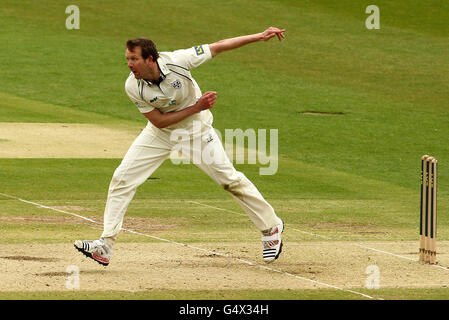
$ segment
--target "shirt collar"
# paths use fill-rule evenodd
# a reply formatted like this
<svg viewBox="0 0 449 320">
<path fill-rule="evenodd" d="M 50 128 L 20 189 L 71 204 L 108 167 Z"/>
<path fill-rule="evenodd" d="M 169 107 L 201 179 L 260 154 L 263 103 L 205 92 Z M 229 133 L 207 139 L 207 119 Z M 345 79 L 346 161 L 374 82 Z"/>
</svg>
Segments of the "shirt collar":
<svg viewBox="0 0 449 320">
<path fill-rule="evenodd" d="M 161 82 L 166 78 L 167 74 L 171 73 L 171 71 L 166 65 L 163 60 L 159 57 L 157 60 L 157 62 L 159 69 L 161 73 L 160 82 Z M 154 83 L 150 82 L 152 81 L 144 80 L 148 85 L 152 85 Z"/>
<path fill-rule="evenodd" d="M 167 74 L 169 74 L 171 71 L 166 65 L 161 57 L 160 56 L 157 60 L 157 63 L 161 72 L 163 77 L 165 78 Z"/>
</svg>

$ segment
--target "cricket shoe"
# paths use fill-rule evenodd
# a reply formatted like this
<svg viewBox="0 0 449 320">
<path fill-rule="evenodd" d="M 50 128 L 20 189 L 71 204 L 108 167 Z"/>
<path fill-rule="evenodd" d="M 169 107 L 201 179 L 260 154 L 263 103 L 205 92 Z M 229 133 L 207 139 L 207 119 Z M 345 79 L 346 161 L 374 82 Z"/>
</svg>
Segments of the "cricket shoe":
<svg viewBox="0 0 449 320">
<path fill-rule="evenodd" d="M 109 264 L 112 253 L 112 249 L 105 243 L 103 237 L 98 240 L 76 240 L 74 243 L 75 248 L 86 256 L 96 261 L 105 267 Z"/>
<path fill-rule="evenodd" d="M 283 244 L 281 239 L 281 235 L 284 229 L 284 224 L 282 220 L 281 224 L 275 226 L 270 229 L 263 231 L 262 232 L 263 257 L 265 262 L 269 263 L 277 259 L 282 251 Z"/>
</svg>

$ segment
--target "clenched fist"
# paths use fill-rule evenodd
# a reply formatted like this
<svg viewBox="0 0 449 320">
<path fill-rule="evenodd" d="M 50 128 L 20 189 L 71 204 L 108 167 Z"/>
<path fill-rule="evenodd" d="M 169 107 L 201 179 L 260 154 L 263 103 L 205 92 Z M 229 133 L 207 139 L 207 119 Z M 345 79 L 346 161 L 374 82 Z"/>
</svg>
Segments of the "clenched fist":
<svg viewBox="0 0 449 320">
<path fill-rule="evenodd" d="M 217 96 L 217 92 L 211 91 L 207 91 L 209 92 L 204 93 L 199 99 L 196 104 L 196 106 L 200 108 L 201 111 L 204 110 L 212 108 L 214 106 Z"/>
</svg>

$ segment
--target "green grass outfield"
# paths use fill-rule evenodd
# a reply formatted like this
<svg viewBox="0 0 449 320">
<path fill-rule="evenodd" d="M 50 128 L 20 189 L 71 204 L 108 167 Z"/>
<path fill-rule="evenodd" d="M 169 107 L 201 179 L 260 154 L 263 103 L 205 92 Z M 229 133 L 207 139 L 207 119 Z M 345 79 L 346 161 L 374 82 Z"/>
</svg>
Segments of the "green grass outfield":
<svg viewBox="0 0 449 320">
<path fill-rule="evenodd" d="M 271 25 L 286 28 L 286 40 L 253 44 L 221 55 L 192 72 L 203 91 L 217 90 L 219 97 L 213 110 L 215 127 L 222 132 L 226 129 L 279 129 L 279 167 L 275 176 L 258 175 L 260 165 L 237 165 L 255 184 L 288 226 L 339 241 L 391 241 L 393 248 L 397 242 L 418 240 L 420 157 L 429 153 L 439 160 L 438 236 L 441 241 L 449 240 L 449 223 L 445 217 L 449 208 L 449 111 L 447 102 L 449 97 L 449 4 L 442 1 L 375 1 L 380 10 L 380 30 L 367 30 L 365 25 L 367 1 L 232 0 L 228 1 L 116 1 L 24 1 L 2 0 L 0 11 L 0 40 L 3 44 L 0 56 L 3 66 L 0 70 L 0 123 L 86 123 L 131 128 L 143 127 L 146 121 L 124 93 L 124 82 L 129 72 L 124 55 L 124 44 L 127 39 L 142 36 L 154 39 L 160 51 L 175 50 L 244 34 L 259 32 Z M 2 158 L 0 162 L 0 229 L 0 245 L 70 243 L 80 237 L 98 237 L 99 230 L 82 224 L 39 220 L 34 218 L 65 217 L 63 213 L 52 212 L 17 200 L 21 199 L 49 206 L 77 206 L 90 209 L 78 213 L 94 219 L 102 217 L 109 180 L 121 159 L 94 159 Z M 259 235 L 245 216 L 228 212 L 243 213 L 236 203 L 204 174 L 190 165 L 176 166 L 167 161 L 138 191 L 125 217 L 159 219 L 162 224 L 177 224 L 176 230 L 159 229 L 153 234 L 172 241 L 209 244 L 259 241 Z M 0 299 L 360 299 L 348 292 L 328 289 L 280 290 L 154 290 L 127 294 L 119 288 L 115 291 L 1 291 Z M 449 299 L 448 282 L 438 286 L 417 282 L 416 286 L 368 290 L 361 286 L 358 291 L 386 299 Z M 65 8 L 72 4 L 79 5 L 81 21 L 80 30 L 67 30 Z M 302 233 L 285 233 L 286 243 L 312 243 L 321 239 Z M 153 242 L 157 240 L 124 233 L 120 237 L 120 243 Z M 207 206 L 196 206 L 194 201 L 228 211 L 219 215 Z M 33 218 L 27 223 L 18 223 L 16 218 Z M 309 114 L 312 112 L 329 113 L 334 115 Z M 0 135 L 0 149 L 5 142 Z"/>
</svg>

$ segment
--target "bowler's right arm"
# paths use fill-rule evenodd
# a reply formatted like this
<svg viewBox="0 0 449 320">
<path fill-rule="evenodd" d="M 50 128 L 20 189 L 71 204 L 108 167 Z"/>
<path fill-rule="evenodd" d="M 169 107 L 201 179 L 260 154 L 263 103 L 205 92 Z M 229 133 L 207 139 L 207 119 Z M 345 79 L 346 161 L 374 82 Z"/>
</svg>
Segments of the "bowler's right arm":
<svg viewBox="0 0 449 320">
<path fill-rule="evenodd" d="M 190 116 L 194 114 L 213 107 L 215 103 L 217 96 L 216 92 L 209 91 L 203 94 L 197 102 L 193 105 L 181 110 L 165 113 L 161 113 L 157 108 L 147 113 L 142 113 L 152 124 L 158 128 L 164 128 L 174 124 L 181 121 Z"/>
</svg>

